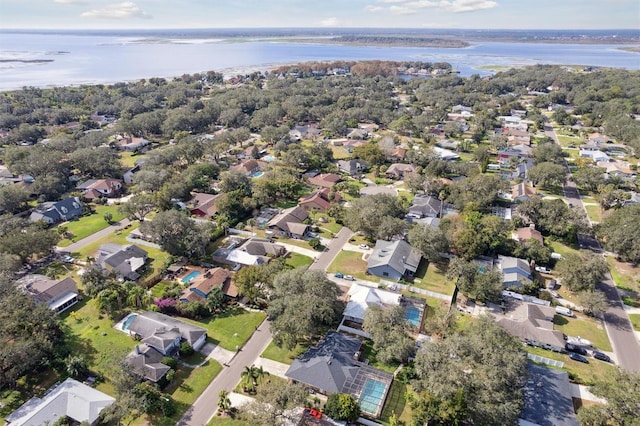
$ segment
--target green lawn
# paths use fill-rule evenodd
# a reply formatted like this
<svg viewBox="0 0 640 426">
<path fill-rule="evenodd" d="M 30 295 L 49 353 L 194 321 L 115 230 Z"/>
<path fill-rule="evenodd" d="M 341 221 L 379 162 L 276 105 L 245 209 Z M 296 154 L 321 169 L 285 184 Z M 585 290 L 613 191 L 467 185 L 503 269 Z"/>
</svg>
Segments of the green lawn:
<svg viewBox="0 0 640 426">
<path fill-rule="evenodd" d="M 207 425 L 210 426 L 253 426 L 249 423 L 244 421 L 233 419 L 227 416 L 219 416 L 221 417 L 214 416 Z"/>
<path fill-rule="evenodd" d="M 552 241 L 547 239 L 546 241 L 545 241 L 550 248 L 555 252 L 561 254 L 562 256 L 566 256 L 566 255 L 571 253 L 576 254 L 578 253 L 578 250 L 561 242 L 557 241 Z"/>
<path fill-rule="evenodd" d="M 62 247 L 65 247 L 71 244 L 110 226 L 104 219 L 104 214 L 109 213 L 113 216 L 112 221 L 117 222 L 123 219 L 126 216 L 118 211 L 118 206 L 96 205 L 98 206 L 94 206 L 95 211 L 96 212 L 88 216 L 84 216 L 76 220 L 63 223 L 58 227 L 66 227 L 68 232 L 69 232 L 73 235 L 72 239 L 64 239 L 60 241 L 58 245 Z"/>
<path fill-rule="evenodd" d="M 569 136 L 560 134 L 557 134 L 557 137 L 560 144 L 563 148 L 566 148 L 567 146 L 572 144 L 579 148 L 580 145 L 585 143 L 586 142 L 582 139 L 578 137 Z"/>
<path fill-rule="evenodd" d="M 351 157 L 351 155 L 345 148 L 341 146 L 337 146 L 329 145 L 329 146 L 333 153 L 333 158 L 336 160 L 346 159 Z"/>
<path fill-rule="evenodd" d="M 633 327 L 636 331 L 640 331 L 640 314 L 629 314 L 629 318 Z"/>
<path fill-rule="evenodd" d="M 302 354 L 307 350 L 308 346 L 299 344 L 293 349 L 289 350 L 285 348 L 280 348 L 272 341 L 267 347 L 261 356 L 268 359 L 287 364 L 291 364 L 296 357 Z"/>
<path fill-rule="evenodd" d="M 578 313 L 575 318 L 571 318 L 559 315 L 555 315 L 554 319 L 555 329 L 560 331 L 568 336 L 579 336 L 591 341 L 595 347 L 604 351 L 613 351 L 605 329 L 599 320 Z"/>
<path fill-rule="evenodd" d="M 367 266 L 367 262 L 362 259 L 363 253 L 349 250 L 342 250 L 336 257 L 327 269 L 327 272 L 332 273 L 340 272 L 346 275 L 352 275 L 356 278 L 364 280 L 374 281 L 379 282 L 379 277 L 372 275 L 366 275 Z"/>
<path fill-rule="evenodd" d="M 618 262 L 613 256 L 606 256 L 606 260 L 609 265 L 612 276 L 616 286 L 622 290 L 633 292 L 640 293 L 640 268 L 627 263 Z"/>
<path fill-rule="evenodd" d="M 388 425 L 390 416 L 391 417 L 394 413 L 398 419 L 409 425 L 412 419 L 410 406 L 406 403 L 405 394 L 408 389 L 408 386 L 398 380 L 394 380 L 384 405 L 380 420 L 381 420 L 383 424 Z"/>
<path fill-rule="evenodd" d="M 601 220 L 601 209 L 599 205 L 586 205 L 585 208 L 587 212 L 589 219 L 593 222 L 600 222 Z"/>
<path fill-rule="evenodd" d="M 236 350 L 236 347 L 242 347 L 266 316 L 263 312 L 250 312 L 240 308 L 234 308 L 220 315 L 201 321 L 195 321 L 183 318 L 181 320 L 197 325 L 206 329 L 208 336 L 222 347 L 229 350 Z"/>
<path fill-rule="evenodd" d="M 455 283 L 447 279 L 445 275 L 446 273 L 446 264 L 440 265 L 433 263 L 429 263 L 423 260 L 416 274 L 413 285 L 416 287 L 443 294 L 452 295 L 455 288 Z M 426 268 L 426 272 L 422 271 Z"/>
<path fill-rule="evenodd" d="M 561 354 L 539 348 L 527 347 L 526 351 L 533 354 L 552 359 L 564 362 L 564 366 L 561 370 L 567 371 L 571 380 L 579 384 L 590 385 L 596 381 L 606 379 L 612 375 L 617 368 L 616 366 L 590 358 L 589 359 L 589 364 L 585 364 L 581 362 L 572 360 L 565 354 Z"/>
<path fill-rule="evenodd" d="M 145 155 L 136 155 L 135 153 L 131 152 L 122 152 L 120 155 L 120 162 L 125 168 L 129 169 L 134 167 L 135 165 L 135 161 L 145 158 Z"/>
<path fill-rule="evenodd" d="M 377 360 L 376 355 L 376 350 L 374 350 L 372 341 L 368 339 L 364 339 L 361 347 L 362 359 L 365 359 L 369 361 L 369 365 L 387 372 L 392 373 L 397 369 L 400 364 L 399 363 L 387 364 L 382 363 Z"/>
<path fill-rule="evenodd" d="M 42 396 L 44 392 L 61 379 L 53 370 L 46 370 L 41 372 L 27 376 L 28 380 L 25 382 L 20 381 L 15 389 L 11 389 L 7 388 L 0 390 L 0 423 L 4 424 L 5 417 L 9 415 L 33 396 Z"/>
<path fill-rule="evenodd" d="M 306 267 L 312 264 L 313 262 L 312 258 L 301 254 L 291 252 L 293 253 L 289 253 L 286 259 L 286 264 L 290 266 L 295 269 L 302 267 Z"/>
</svg>

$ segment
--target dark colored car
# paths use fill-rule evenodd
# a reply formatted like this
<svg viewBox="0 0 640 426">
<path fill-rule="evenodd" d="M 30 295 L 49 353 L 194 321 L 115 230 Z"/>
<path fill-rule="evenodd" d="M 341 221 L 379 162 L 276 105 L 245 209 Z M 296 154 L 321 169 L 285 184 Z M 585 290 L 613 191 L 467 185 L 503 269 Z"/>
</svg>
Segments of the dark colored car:
<svg viewBox="0 0 640 426">
<path fill-rule="evenodd" d="M 569 357 L 573 360 L 588 364 L 590 362 L 585 357 L 577 353 L 573 353 L 573 352 L 569 354 Z"/>
<path fill-rule="evenodd" d="M 586 356 L 588 354 L 586 350 L 583 348 L 574 344 L 566 343 L 564 348 L 570 352 L 571 352 Z"/>
<path fill-rule="evenodd" d="M 593 357 L 596 359 L 607 362 L 611 363 L 612 362 L 611 358 L 607 355 L 603 353 L 598 351 L 594 351 L 593 353 Z"/>
</svg>

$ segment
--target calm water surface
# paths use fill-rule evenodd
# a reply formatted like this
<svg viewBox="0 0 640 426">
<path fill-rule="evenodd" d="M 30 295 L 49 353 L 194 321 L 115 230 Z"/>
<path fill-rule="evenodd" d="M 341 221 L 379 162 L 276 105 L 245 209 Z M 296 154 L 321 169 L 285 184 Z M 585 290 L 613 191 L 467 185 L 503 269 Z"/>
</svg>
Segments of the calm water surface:
<svg viewBox="0 0 640 426">
<path fill-rule="evenodd" d="M 183 74 L 214 70 L 230 75 L 255 70 L 261 70 L 273 65 L 310 61 L 378 59 L 385 60 L 418 60 L 432 62 L 450 62 L 464 77 L 473 74 L 487 75 L 490 71 L 480 68 L 488 66 L 514 66 L 540 63 L 551 64 L 568 64 L 640 69 L 640 54 L 619 50 L 621 46 L 484 42 L 463 49 L 347 46 L 328 44 L 259 41 L 239 42 L 223 42 L 211 39 L 144 39 L 121 36 L 52 34 L 0 33 L 0 91 L 29 86 L 75 85 L 89 83 L 108 83 L 154 77 L 171 77 Z M 14 60 L 43 61 L 48 62 L 15 62 Z"/>
</svg>

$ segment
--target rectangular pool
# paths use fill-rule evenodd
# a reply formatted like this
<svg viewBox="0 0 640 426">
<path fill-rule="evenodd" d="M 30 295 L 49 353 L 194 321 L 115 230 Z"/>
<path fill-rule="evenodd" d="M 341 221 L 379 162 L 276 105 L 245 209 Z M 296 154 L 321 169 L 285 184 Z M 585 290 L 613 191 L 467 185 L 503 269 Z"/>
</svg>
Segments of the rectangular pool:
<svg viewBox="0 0 640 426">
<path fill-rule="evenodd" d="M 188 284 L 189 283 L 195 278 L 200 275 L 201 275 L 201 272 L 196 270 L 193 271 L 188 274 L 188 275 L 183 278 L 182 278 L 181 282 L 184 284 Z"/>
<path fill-rule="evenodd" d="M 405 319 L 409 321 L 413 326 L 419 326 L 421 321 L 421 314 L 420 309 L 417 308 L 413 306 L 411 306 L 406 309 L 405 315 Z"/>
<path fill-rule="evenodd" d="M 369 378 L 366 381 L 360 395 L 359 404 L 361 410 L 374 416 L 378 415 L 385 396 L 386 384 L 383 382 Z"/>
</svg>

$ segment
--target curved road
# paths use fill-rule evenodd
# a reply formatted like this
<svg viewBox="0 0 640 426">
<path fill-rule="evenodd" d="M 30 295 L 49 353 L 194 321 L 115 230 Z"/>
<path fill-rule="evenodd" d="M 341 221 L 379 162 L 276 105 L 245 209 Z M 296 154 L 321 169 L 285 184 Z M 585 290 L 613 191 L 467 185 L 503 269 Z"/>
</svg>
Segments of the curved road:
<svg viewBox="0 0 640 426">
<path fill-rule="evenodd" d="M 597 286 L 598 290 L 602 291 L 608 299 L 609 307 L 604 314 L 604 324 L 619 366 L 629 371 L 640 372 L 640 347 L 628 316 L 624 310 L 620 296 L 609 271 L 602 282 Z M 568 178 L 563 188 L 566 202 L 574 206 L 579 206 L 586 212 L 583 202 L 574 182 Z M 602 254 L 603 251 L 596 239 L 586 236 L 578 236 L 580 247 Z M 552 127 L 545 125 L 545 134 L 559 144 L 556 134 Z M 566 162 L 568 177 L 572 176 Z"/>
</svg>

